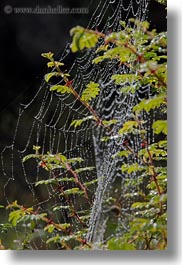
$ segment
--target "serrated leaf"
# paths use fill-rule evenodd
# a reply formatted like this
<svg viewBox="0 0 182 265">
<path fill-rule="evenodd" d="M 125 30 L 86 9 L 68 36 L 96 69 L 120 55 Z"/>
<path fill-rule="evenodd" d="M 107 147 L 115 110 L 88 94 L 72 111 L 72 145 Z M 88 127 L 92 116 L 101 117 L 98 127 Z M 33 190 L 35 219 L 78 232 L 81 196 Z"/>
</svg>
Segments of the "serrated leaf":
<svg viewBox="0 0 182 265">
<path fill-rule="evenodd" d="M 42 180 L 35 183 L 35 186 L 42 185 L 57 184 L 60 182 L 75 182 L 75 179 L 74 178 L 70 178 L 64 177 L 66 178 L 53 178 L 45 180 Z"/>
<path fill-rule="evenodd" d="M 163 140 L 158 142 L 158 146 L 161 148 L 167 149 L 167 140 Z"/>
<path fill-rule="evenodd" d="M 92 62 L 93 64 L 97 64 L 101 62 L 106 59 L 107 59 L 106 56 L 102 55 L 103 56 L 99 56 L 93 59 Z"/>
<path fill-rule="evenodd" d="M 82 119 L 74 120 L 71 122 L 71 126 L 74 126 L 76 128 L 82 125 L 82 123 L 83 123 L 89 120 L 95 120 L 94 116 L 88 116 Z"/>
<path fill-rule="evenodd" d="M 63 94 L 68 93 L 72 93 L 72 92 L 71 88 L 65 85 L 55 85 L 51 87 L 50 90 L 51 91 L 57 91 L 59 93 Z"/>
<path fill-rule="evenodd" d="M 59 224 L 60 228 L 64 230 L 69 228 L 71 225 L 70 223 L 61 223 L 63 224 Z"/>
<path fill-rule="evenodd" d="M 107 248 L 110 250 L 136 250 L 135 246 L 133 245 L 122 241 L 122 238 L 114 238 L 110 239 L 107 243 Z"/>
<path fill-rule="evenodd" d="M 53 208 L 53 211 L 57 211 L 58 209 L 58 211 L 62 210 L 66 210 L 71 208 L 70 207 L 69 205 L 65 205 L 61 206 L 57 206 Z"/>
<path fill-rule="evenodd" d="M 106 45 L 101 45 L 97 48 L 96 53 L 97 53 L 101 51 L 105 51 L 109 49 L 107 48 L 110 46 Z"/>
<path fill-rule="evenodd" d="M 136 60 L 136 56 L 128 49 L 124 47 L 120 46 L 119 46 L 105 52 L 102 56 L 99 56 L 93 59 L 92 63 L 98 64 L 98 63 L 103 61 L 104 60 L 108 59 L 112 60 L 113 59 L 117 59 L 121 62 L 123 63 L 125 62 L 132 61 Z"/>
<path fill-rule="evenodd" d="M 111 79 L 114 80 L 115 84 L 120 85 L 118 84 L 122 84 L 128 82 L 130 83 L 138 80 L 139 78 L 140 77 L 135 74 L 114 74 L 116 75 L 112 75 Z"/>
<path fill-rule="evenodd" d="M 104 55 L 106 59 L 119 59 L 119 61 L 124 62 L 132 61 L 132 60 L 136 59 L 136 56 L 128 49 L 122 46 L 118 46 L 118 47 L 113 48 L 107 51 Z"/>
<path fill-rule="evenodd" d="M 48 82 L 49 82 L 49 81 L 53 76 L 57 76 L 61 75 L 57 72 L 53 72 L 46 74 L 44 77 L 45 81 Z"/>
<path fill-rule="evenodd" d="M 79 194 L 80 190 L 79 188 L 71 188 L 73 189 L 68 189 L 64 191 L 64 194 L 69 195 L 75 194 Z"/>
<path fill-rule="evenodd" d="M 85 48 L 89 49 L 95 47 L 95 46 L 98 41 L 99 37 L 95 32 L 89 31 L 88 31 L 82 27 L 78 26 L 71 29 L 73 30 L 70 31 L 70 35 L 73 36 L 72 42 L 70 47 L 71 47 L 72 52 L 76 52 Z"/>
<path fill-rule="evenodd" d="M 136 129 L 139 125 L 137 121 L 126 121 L 123 125 L 123 126 L 119 131 L 118 133 L 121 135 L 125 134 L 126 133 L 130 133 L 134 131 L 134 129 Z"/>
<path fill-rule="evenodd" d="M 144 111 L 148 112 L 152 109 L 158 108 L 159 107 L 163 104 L 166 105 L 166 95 L 160 95 L 153 98 L 146 100 L 142 100 L 140 103 L 133 107 L 133 111 L 135 112 L 135 111 L 139 112 L 143 110 L 146 110 Z"/>
<path fill-rule="evenodd" d="M 122 27 L 125 28 L 126 26 L 126 21 L 121 21 L 119 22 Z"/>
<path fill-rule="evenodd" d="M 87 84 L 86 89 L 82 92 L 81 99 L 83 101 L 84 101 L 88 103 L 93 99 L 95 99 L 97 95 L 99 95 L 100 90 L 99 85 L 98 83 L 90 82 L 91 83 Z"/>
<path fill-rule="evenodd" d="M 98 183 L 98 179 L 94 179 L 94 180 L 87 182 L 86 182 L 83 184 L 87 187 L 96 183 L 97 181 Z"/>
<path fill-rule="evenodd" d="M 95 169 L 95 167 L 85 167 L 83 168 L 79 168 L 74 171 L 77 173 L 79 173 L 87 171 L 91 171 Z"/>
<path fill-rule="evenodd" d="M 16 226 L 18 222 L 25 214 L 25 212 L 21 209 L 17 209 L 19 210 L 15 210 L 9 214 L 9 220 L 8 218 L 9 222 L 11 222 L 14 227 Z"/>
<path fill-rule="evenodd" d="M 167 135 L 167 121 L 165 120 L 158 120 L 154 122 L 152 126 L 154 133 L 157 134 L 163 133 L 163 134 Z"/>
<path fill-rule="evenodd" d="M 102 123 L 106 126 L 108 126 L 116 124 L 118 121 L 119 120 L 113 119 L 111 120 L 102 120 Z"/>
<path fill-rule="evenodd" d="M 26 156 L 22 159 L 22 161 L 23 163 L 32 158 L 37 158 L 41 157 L 37 154 L 30 154 Z"/>
<path fill-rule="evenodd" d="M 124 151 L 120 151 L 113 155 L 112 158 L 119 157 L 128 157 L 131 153 L 127 150 L 122 150 Z"/>
<path fill-rule="evenodd" d="M 135 209 L 139 209 L 143 208 L 148 205 L 148 202 L 136 202 L 132 204 L 131 208 Z"/>
<path fill-rule="evenodd" d="M 71 163 L 70 164 L 78 162 L 80 163 L 84 161 L 84 159 L 80 157 L 75 157 L 77 158 L 73 158 L 67 159 L 67 163 Z"/>
<path fill-rule="evenodd" d="M 51 68 L 56 66 L 57 67 L 62 66 L 65 64 L 63 63 L 58 61 L 54 61 L 52 62 L 48 62 L 47 64 L 48 68 Z"/>
<path fill-rule="evenodd" d="M 50 52 L 46 53 L 42 53 L 41 56 L 50 60 L 52 60 L 54 55 L 54 53 Z"/>
<path fill-rule="evenodd" d="M 132 163 L 134 164 L 123 164 L 121 167 L 122 172 L 127 172 L 129 174 L 134 173 L 132 172 L 142 171 L 146 169 L 146 167 L 142 166 L 137 163 Z"/>
<path fill-rule="evenodd" d="M 138 90 L 138 85 L 134 84 L 136 85 L 125 86 L 121 87 L 120 90 L 121 93 L 126 94 L 130 93 L 133 94 Z"/>
</svg>

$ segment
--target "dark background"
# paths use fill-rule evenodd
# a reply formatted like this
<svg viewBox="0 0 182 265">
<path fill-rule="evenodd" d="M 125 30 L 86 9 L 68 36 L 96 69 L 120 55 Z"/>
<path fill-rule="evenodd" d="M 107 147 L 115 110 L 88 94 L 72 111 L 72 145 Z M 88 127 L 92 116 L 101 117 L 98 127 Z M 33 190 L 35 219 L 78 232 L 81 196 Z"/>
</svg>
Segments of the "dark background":
<svg viewBox="0 0 182 265">
<path fill-rule="evenodd" d="M 64 7 L 87 7 L 89 3 L 89 0 L 66 1 L 62 0 L 58 1 L 45 1 L 40 0 L 36 1 L 33 0 L 29 1 L 13 1 L 9 0 L 7 1 L 1 1 L 0 6 L 0 30 L 1 34 L 0 51 L 0 78 L 1 90 L 4 94 L 1 93 L 0 106 L 1 110 L 17 97 L 17 95 L 27 89 L 36 89 L 37 86 L 41 79 L 45 69 L 45 60 L 39 55 L 43 52 L 52 51 L 56 54 L 62 51 L 65 46 L 66 42 L 70 40 L 69 31 L 73 26 L 79 24 L 86 25 L 90 17 L 90 14 L 47 14 L 6 14 L 4 10 L 5 5 L 10 5 L 13 7 L 34 7 L 38 6 L 43 7 L 60 5 Z"/>
</svg>

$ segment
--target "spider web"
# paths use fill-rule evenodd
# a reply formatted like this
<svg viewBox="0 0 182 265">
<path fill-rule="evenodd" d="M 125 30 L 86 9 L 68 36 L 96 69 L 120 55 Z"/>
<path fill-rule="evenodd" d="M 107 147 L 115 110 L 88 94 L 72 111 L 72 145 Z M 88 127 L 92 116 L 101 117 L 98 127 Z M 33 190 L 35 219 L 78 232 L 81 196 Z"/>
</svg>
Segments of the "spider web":
<svg viewBox="0 0 182 265">
<path fill-rule="evenodd" d="M 49 174 L 37 166 L 36 161 L 30 160 L 23 164 L 22 160 L 26 155 L 32 153 L 32 145 L 41 146 L 41 152 L 44 153 L 50 152 L 52 154 L 61 153 L 68 158 L 79 157 L 83 158 L 82 167 L 96 167 L 92 172 L 82 172 L 80 176 L 83 182 L 98 178 L 98 183 L 91 187 L 89 191 L 92 195 L 94 201 L 90 220 L 88 220 L 89 230 L 87 234 L 87 240 L 93 242 L 97 248 L 99 243 L 112 236 L 107 229 L 109 223 L 116 224 L 115 234 L 119 236 L 126 230 L 125 222 L 130 214 L 130 199 L 124 199 L 121 217 L 117 218 L 113 217 L 108 214 L 109 198 L 114 197 L 117 201 L 121 200 L 126 192 L 133 192 L 137 191 L 138 187 L 127 187 L 127 178 L 138 178 L 135 173 L 122 175 L 120 168 L 123 162 L 123 158 L 114 159 L 111 157 L 119 151 L 124 140 L 120 138 L 107 142 L 100 141 L 102 137 L 108 135 L 104 128 L 96 126 L 93 121 L 87 121 L 75 129 L 70 123 L 76 119 L 82 119 L 89 115 L 88 110 L 84 108 L 82 104 L 70 94 L 61 95 L 54 92 L 50 92 L 48 84 L 43 81 L 40 87 L 35 95 L 28 104 L 20 104 L 17 122 L 11 146 L 6 146 L 1 153 L 2 169 L 4 183 L 4 192 L 7 203 L 10 203 L 18 197 L 21 190 L 26 190 L 25 194 L 23 194 L 18 204 L 24 204 L 32 206 L 42 212 L 46 211 L 51 213 L 52 209 L 60 205 L 64 205 L 64 200 L 60 200 L 59 193 L 55 191 L 51 185 L 45 185 L 43 191 L 40 187 L 35 187 L 35 183 L 43 179 L 49 178 Z M 140 98 L 135 94 L 125 95 L 119 92 L 119 88 L 111 80 L 111 75 L 119 73 L 128 73 L 129 69 L 122 65 L 118 69 L 118 65 L 116 61 L 107 62 L 100 66 L 92 64 L 95 54 L 96 48 L 88 50 L 76 57 L 68 72 L 73 79 L 73 86 L 79 94 L 84 90 L 87 84 L 91 81 L 98 82 L 101 88 L 101 93 L 91 104 L 96 111 L 99 117 L 103 120 L 117 119 L 118 123 L 114 125 L 113 130 L 115 133 L 121 128 L 123 123 L 132 117 L 132 108 Z M 104 1 L 100 0 L 88 24 L 88 28 L 96 30 L 96 28 L 105 33 L 112 31 L 117 31 L 121 29 L 120 21 L 123 20 L 129 23 L 128 18 L 132 17 L 137 18 L 143 21 L 147 19 L 148 0 L 122 0 Z M 147 138 L 149 142 L 154 138 L 151 131 L 151 124 L 155 117 L 155 112 L 153 116 L 144 114 L 147 121 L 148 133 Z M 60 61 L 68 60 L 71 53 L 70 48 L 70 43 L 67 43 L 65 49 L 60 57 Z M 39 243 L 33 243 L 32 249 L 43 248 L 44 240 L 40 230 L 38 230 Z M 141 139 L 136 136 L 131 141 L 131 146 L 136 152 L 141 144 Z M 87 209 L 86 203 L 81 203 L 75 196 L 74 201 L 79 211 Z M 58 223 L 67 221 L 65 213 L 55 212 Z M 150 88 L 147 86 L 141 89 L 140 94 L 144 93 L 150 95 Z M 127 162 L 137 162 L 135 158 L 128 157 Z M 70 188 L 75 186 L 70 183 L 66 183 Z M 76 222 L 75 226 L 80 226 Z M 17 240 L 19 235 L 17 230 Z"/>
</svg>

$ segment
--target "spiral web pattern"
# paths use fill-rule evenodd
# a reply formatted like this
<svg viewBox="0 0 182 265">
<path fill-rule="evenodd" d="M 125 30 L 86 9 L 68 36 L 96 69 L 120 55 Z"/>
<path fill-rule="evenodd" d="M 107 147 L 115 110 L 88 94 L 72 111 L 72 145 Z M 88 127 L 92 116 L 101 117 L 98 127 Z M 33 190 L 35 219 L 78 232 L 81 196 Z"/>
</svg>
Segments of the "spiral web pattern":
<svg viewBox="0 0 182 265">
<path fill-rule="evenodd" d="M 20 104 L 18 117 L 13 140 L 11 145 L 5 147 L 1 154 L 3 177 L 5 181 L 4 187 L 4 191 L 7 203 L 11 203 L 22 188 L 26 191 L 26 198 L 22 196 L 22 200 L 20 204 L 25 202 L 29 205 L 32 205 L 40 211 L 50 211 L 57 206 L 64 203 L 49 184 L 43 191 L 35 186 L 36 182 L 43 179 L 49 178 L 49 175 L 39 167 L 37 167 L 36 161 L 22 162 L 23 157 L 32 152 L 32 145 L 41 146 L 41 152 L 45 153 L 49 152 L 53 154 L 60 153 L 64 154 L 67 158 L 80 157 L 84 159 L 81 166 L 86 167 L 94 166 L 96 169 L 91 172 L 82 172 L 81 177 L 82 181 L 90 181 L 98 177 L 98 182 L 90 191 L 94 201 L 90 220 L 88 221 L 89 229 L 87 236 L 87 240 L 93 242 L 97 248 L 100 242 L 112 236 L 107 230 L 108 223 L 114 223 L 116 227 L 115 231 L 116 235 L 121 236 L 122 232 L 126 230 L 125 222 L 130 214 L 130 199 L 125 199 L 122 208 L 123 214 L 118 218 L 113 217 L 108 214 L 107 202 L 111 196 L 118 200 L 123 199 L 123 195 L 130 190 L 134 193 L 138 187 L 126 187 L 126 180 L 129 178 L 137 178 L 136 173 L 133 173 L 128 176 L 122 174 L 120 169 L 123 162 L 123 158 L 112 159 L 112 156 L 121 150 L 121 145 L 124 140 L 120 138 L 112 140 L 108 142 L 102 142 L 100 139 L 108 133 L 103 128 L 95 125 L 93 121 L 87 121 L 75 129 L 71 124 L 73 120 L 88 117 L 89 113 L 78 100 L 71 94 L 67 94 L 61 95 L 54 92 L 50 92 L 47 83 L 43 82 L 35 95 L 28 104 Z M 98 82 L 101 89 L 101 93 L 91 104 L 96 111 L 98 116 L 103 120 L 117 119 L 118 123 L 114 125 L 113 130 L 115 133 L 121 128 L 123 123 L 131 118 L 133 105 L 139 100 L 136 94 L 125 95 L 120 92 L 120 87 L 116 86 L 111 79 L 111 75 L 119 73 L 128 73 L 129 69 L 122 65 L 118 68 L 117 62 L 113 61 L 107 62 L 101 65 L 96 65 L 92 64 L 95 54 L 96 48 L 88 50 L 76 57 L 69 71 L 69 73 L 73 80 L 73 86 L 79 94 L 84 90 L 87 84 L 91 81 Z M 128 21 L 128 18 L 132 17 L 137 18 L 143 21 L 147 19 L 148 0 L 112 0 L 104 1 L 100 0 L 88 24 L 88 28 L 95 30 L 97 28 L 106 34 L 112 30 L 113 32 L 121 29 L 120 20 Z M 144 117 L 147 121 L 148 133 L 147 137 L 150 142 L 153 138 L 150 128 L 152 121 L 156 118 L 154 113 L 153 116 Z M 131 146 L 136 152 L 142 143 L 138 136 L 135 136 L 131 141 Z M 60 62 L 70 57 L 70 45 L 68 42 L 61 56 Z M 81 203 L 75 198 L 75 203 L 79 211 L 84 210 L 87 206 Z M 57 215 L 57 223 L 61 220 L 66 221 L 65 213 Z M 150 93 L 149 87 L 141 88 L 141 93 Z M 124 162 L 137 162 L 135 158 L 128 157 Z M 38 248 L 35 244 L 32 249 Z M 39 236 L 41 240 L 41 234 L 39 231 Z M 71 183 L 66 184 L 71 187 Z"/>
</svg>

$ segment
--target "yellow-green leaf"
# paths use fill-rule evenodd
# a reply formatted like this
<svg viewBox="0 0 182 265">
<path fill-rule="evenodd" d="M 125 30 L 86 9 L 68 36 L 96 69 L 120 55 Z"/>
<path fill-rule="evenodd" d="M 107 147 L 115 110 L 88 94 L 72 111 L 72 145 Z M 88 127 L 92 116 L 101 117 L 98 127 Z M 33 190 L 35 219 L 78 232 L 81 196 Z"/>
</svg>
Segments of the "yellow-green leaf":
<svg viewBox="0 0 182 265">
<path fill-rule="evenodd" d="M 72 92 L 71 88 L 65 85 L 55 85 L 51 87 L 50 90 L 51 91 L 57 91 L 59 93 L 63 94 L 68 93 L 72 93 Z"/>
<path fill-rule="evenodd" d="M 165 120 L 158 120 L 154 122 L 152 126 L 154 133 L 157 134 L 163 133 L 163 134 L 167 135 L 167 121 Z"/>
<path fill-rule="evenodd" d="M 81 96 L 81 100 L 86 102 L 89 103 L 89 101 L 92 101 L 90 100 L 95 99 L 97 95 L 99 95 L 100 90 L 99 85 L 100 84 L 93 82 L 89 82 L 91 83 L 87 84 L 86 88 L 83 92 Z"/>
<path fill-rule="evenodd" d="M 49 82 L 49 81 L 53 76 L 57 76 L 61 75 L 57 72 L 53 72 L 46 74 L 44 77 L 45 81 L 48 82 Z"/>
<path fill-rule="evenodd" d="M 46 53 L 42 53 L 41 56 L 50 60 L 52 60 L 54 55 L 54 53 L 50 52 Z"/>
</svg>

